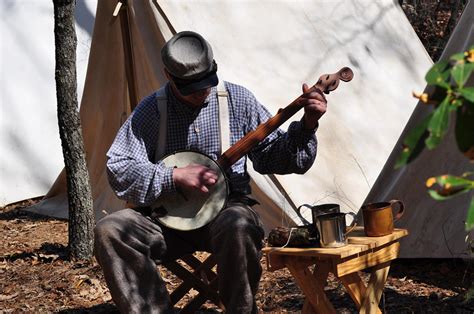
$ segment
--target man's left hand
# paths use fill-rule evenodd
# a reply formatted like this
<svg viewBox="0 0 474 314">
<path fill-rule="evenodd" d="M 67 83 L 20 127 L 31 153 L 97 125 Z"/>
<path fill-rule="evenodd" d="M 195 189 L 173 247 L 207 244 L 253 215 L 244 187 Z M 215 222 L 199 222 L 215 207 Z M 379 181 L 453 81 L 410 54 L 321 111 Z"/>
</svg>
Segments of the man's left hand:
<svg viewBox="0 0 474 314">
<path fill-rule="evenodd" d="M 315 91 L 311 91 L 306 83 L 302 85 L 303 94 L 299 103 L 304 106 L 304 114 L 303 118 L 304 128 L 310 130 L 315 129 L 318 125 L 319 119 L 323 116 L 327 109 L 327 101 L 325 97 L 322 92 Z"/>
</svg>

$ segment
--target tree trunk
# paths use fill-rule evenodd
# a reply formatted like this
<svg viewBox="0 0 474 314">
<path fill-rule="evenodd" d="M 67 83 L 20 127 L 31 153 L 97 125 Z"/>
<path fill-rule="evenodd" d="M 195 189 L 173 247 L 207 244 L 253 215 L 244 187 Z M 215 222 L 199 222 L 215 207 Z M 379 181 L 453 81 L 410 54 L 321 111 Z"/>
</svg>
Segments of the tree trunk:
<svg viewBox="0 0 474 314">
<path fill-rule="evenodd" d="M 53 0 L 54 12 L 55 55 L 56 59 L 55 72 L 59 129 L 65 165 L 67 182 L 69 213 L 69 253 L 71 259 L 88 259 L 92 257 L 93 251 L 93 236 L 94 218 L 91 191 L 85 157 L 80 118 L 78 110 L 76 67 L 76 51 L 77 41 L 74 22 L 75 0 Z"/>
</svg>

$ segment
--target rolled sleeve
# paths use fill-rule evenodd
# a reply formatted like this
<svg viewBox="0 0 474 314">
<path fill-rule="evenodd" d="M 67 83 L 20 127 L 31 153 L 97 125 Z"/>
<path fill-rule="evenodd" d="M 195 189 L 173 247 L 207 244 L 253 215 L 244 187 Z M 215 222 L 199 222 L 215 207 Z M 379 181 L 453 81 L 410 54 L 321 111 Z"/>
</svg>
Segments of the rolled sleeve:
<svg viewBox="0 0 474 314">
<path fill-rule="evenodd" d="M 299 174 L 305 173 L 313 165 L 317 151 L 317 141 L 315 133 L 316 129 L 310 130 L 306 130 L 301 121 L 293 121 L 286 132 L 278 129 L 271 134 L 259 145 L 249 155 L 253 163 L 255 170 L 263 174 L 273 173 L 282 174 L 296 173 Z M 270 117 L 268 111 L 257 101 L 253 98 L 251 103 L 253 111 L 248 115 L 252 116 L 255 122 L 250 124 L 253 129 L 261 123 L 265 123 Z"/>
<path fill-rule="evenodd" d="M 316 134 L 317 127 L 309 130 L 304 128 L 304 125 L 302 121 L 298 121 L 290 124 L 290 128 L 289 126 L 288 131 L 289 138 L 298 143 L 302 145 L 303 145 L 309 142 L 316 141 L 316 137 L 315 132 Z"/>
<path fill-rule="evenodd" d="M 173 167 L 166 167 L 163 173 L 163 177 L 160 183 L 159 181 L 160 186 L 161 184 L 161 192 L 164 193 L 169 193 L 174 192 L 177 190 L 176 189 L 173 178 Z"/>
</svg>

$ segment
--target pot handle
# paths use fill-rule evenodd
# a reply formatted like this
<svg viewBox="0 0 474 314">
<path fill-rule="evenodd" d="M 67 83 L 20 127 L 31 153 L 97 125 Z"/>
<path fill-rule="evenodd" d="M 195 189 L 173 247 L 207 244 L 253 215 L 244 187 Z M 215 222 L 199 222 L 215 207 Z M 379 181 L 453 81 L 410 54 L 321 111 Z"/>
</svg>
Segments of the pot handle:
<svg viewBox="0 0 474 314">
<path fill-rule="evenodd" d="M 356 217 L 357 217 L 355 213 L 349 212 L 350 213 L 345 213 L 352 216 L 353 216 L 353 221 L 349 227 L 347 227 L 348 229 L 344 234 L 345 236 L 349 233 L 357 226 L 357 222 Z"/>
<path fill-rule="evenodd" d="M 392 209 L 394 204 L 398 204 L 399 205 L 399 209 L 398 213 L 394 216 L 394 222 L 398 221 L 403 215 L 404 213 L 404 205 L 402 201 L 400 200 L 391 200 L 390 202 Z"/>
<path fill-rule="evenodd" d="M 303 204 L 298 207 L 297 206 L 296 210 L 295 210 L 298 216 L 303 222 L 306 225 L 311 225 L 311 223 L 307 220 L 305 219 L 301 213 L 301 207 L 306 207 L 310 209 L 312 209 L 313 206 L 312 206 L 308 204 Z"/>
</svg>

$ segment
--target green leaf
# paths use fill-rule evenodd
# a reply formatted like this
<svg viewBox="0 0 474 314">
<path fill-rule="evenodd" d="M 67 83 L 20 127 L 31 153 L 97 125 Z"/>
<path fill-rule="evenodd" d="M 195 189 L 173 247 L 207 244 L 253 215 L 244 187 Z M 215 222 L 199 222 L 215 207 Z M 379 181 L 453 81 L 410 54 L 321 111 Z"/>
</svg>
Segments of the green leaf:
<svg viewBox="0 0 474 314">
<path fill-rule="evenodd" d="M 428 84 L 435 85 L 443 87 L 447 89 L 450 88 L 449 79 L 450 74 L 449 67 L 449 62 L 445 60 L 434 64 L 430 70 L 428 72 L 425 77 L 425 81 L 426 80 Z"/>
<path fill-rule="evenodd" d="M 432 111 L 428 116 L 424 118 L 421 123 L 410 130 L 408 134 L 405 138 L 403 144 L 403 149 L 395 165 L 395 170 L 407 164 L 410 159 L 414 158 L 417 152 L 415 148 L 419 145 L 423 135 L 426 133 L 427 126 L 433 115 Z"/>
<path fill-rule="evenodd" d="M 443 137 L 447 131 L 449 124 L 449 111 L 450 102 L 453 96 L 447 95 L 440 105 L 435 110 L 431 119 L 428 124 L 428 130 L 430 131 L 430 135 L 425 142 L 427 147 L 431 149 L 435 148 L 440 142 Z"/>
<path fill-rule="evenodd" d="M 464 103 L 462 99 L 453 99 L 451 103 L 450 110 L 453 111 L 462 106 Z"/>
<path fill-rule="evenodd" d="M 461 88 L 458 90 L 461 95 L 467 100 L 471 102 L 474 102 L 474 87 L 464 87 L 466 88 Z"/>
<path fill-rule="evenodd" d="M 469 160 L 474 160 L 474 104 L 466 102 L 464 106 L 458 108 L 456 112 L 455 133 L 455 137 L 458 148 Z"/>
<path fill-rule="evenodd" d="M 474 171 L 469 171 L 462 174 L 463 179 L 464 178 L 466 178 L 473 177 L 474 179 Z"/>
<path fill-rule="evenodd" d="M 455 64 L 451 70 L 451 75 L 459 87 L 462 88 L 470 76 L 474 68 L 474 64 L 466 63 L 464 59 L 459 61 Z"/>
<path fill-rule="evenodd" d="M 441 143 L 442 137 L 437 135 L 431 134 L 430 134 L 428 138 L 425 140 L 425 144 L 427 148 L 431 150 L 435 148 Z"/>
<path fill-rule="evenodd" d="M 432 178 L 427 179 L 427 185 L 430 189 L 428 192 L 434 199 L 439 200 L 445 200 L 474 189 L 474 181 L 464 177 L 449 175 L 443 175 Z"/>
<path fill-rule="evenodd" d="M 450 57 L 450 60 L 461 61 L 459 60 L 464 60 L 465 56 L 464 57 L 464 52 L 459 53 L 455 54 Z"/>
<path fill-rule="evenodd" d="M 432 198 L 438 201 L 443 201 L 451 198 L 455 196 L 454 195 L 446 196 L 444 196 L 438 193 L 437 191 L 433 190 L 428 190 L 428 192 Z"/>
<path fill-rule="evenodd" d="M 436 177 L 436 179 L 437 183 L 448 188 L 453 188 L 451 189 L 459 188 L 466 189 L 471 190 L 469 189 L 474 189 L 474 181 L 471 180 L 464 177 L 455 176 L 451 175 L 442 175 L 444 176 L 440 176 Z"/>
<path fill-rule="evenodd" d="M 470 206 L 468 210 L 466 222 L 466 231 L 470 231 L 470 230 L 474 229 L 474 196 L 471 200 Z"/>
</svg>

